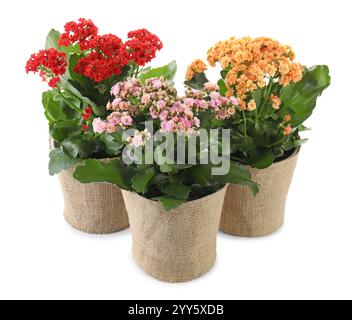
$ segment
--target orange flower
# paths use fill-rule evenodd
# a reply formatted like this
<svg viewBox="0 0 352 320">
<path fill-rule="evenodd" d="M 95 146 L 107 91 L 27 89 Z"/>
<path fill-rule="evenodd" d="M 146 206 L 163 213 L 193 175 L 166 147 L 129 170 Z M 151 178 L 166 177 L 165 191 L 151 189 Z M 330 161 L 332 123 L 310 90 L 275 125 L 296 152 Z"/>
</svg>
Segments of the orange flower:
<svg viewBox="0 0 352 320">
<path fill-rule="evenodd" d="M 199 60 L 196 60 L 187 68 L 186 79 L 188 81 L 192 80 L 196 73 L 202 73 L 206 71 L 207 70 L 207 66 L 203 61 L 198 59 Z"/>
<path fill-rule="evenodd" d="M 271 95 L 271 99 L 273 103 L 273 106 L 272 104 L 273 109 L 278 110 L 279 110 L 282 103 L 281 99 L 277 96 L 273 94 Z"/>
<path fill-rule="evenodd" d="M 293 82 L 297 82 L 302 79 L 303 69 L 302 65 L 293 62 L 295 58 L 295 54 L 289 46 L 282 45 L 277 41 L 266 37 L 254 39 L 248 37 L 237 39 L 233 37 L 225 41 L 220 41 L 208 50 L 208 61 L 210 65 L 214 66 L 219 62 L 223 69 L 229 69 L 226 79 L 226 83 L 229 89 L 236 90 L 235 94 L 243 100 L 247 100 L 249 92 L 255 91 L 259 88 L 264 88 L 267 84 L 267 78 L 272 78 L 278 81 L 282 86 L 286 86 Z M 280 107 L 281 103 L 276 99 L 273 106 L 276 110 Z M 192 68 L 187 76 L 192 76 Z"/>
<path fill-rule="evenodd" d="M 247 110 L 250 111 L 254 111 L 257 107 L 257 106 L 254 100 L 253 99 L 248 103 L 248 107 Z"/>
<path fill-rule="evenodd" d="M 291 121 L 292 118 L 291 115 L 286 115 L 284 118 L 285 122 L 287 122 Z"/>
<path fill-rule="evenodd" d="M 284 130 L 284 135 L 287 136 L 291 134 L 293 130 L 291 126 L 292 125 L 289 125 L 285 127 Z"/>
</svg>

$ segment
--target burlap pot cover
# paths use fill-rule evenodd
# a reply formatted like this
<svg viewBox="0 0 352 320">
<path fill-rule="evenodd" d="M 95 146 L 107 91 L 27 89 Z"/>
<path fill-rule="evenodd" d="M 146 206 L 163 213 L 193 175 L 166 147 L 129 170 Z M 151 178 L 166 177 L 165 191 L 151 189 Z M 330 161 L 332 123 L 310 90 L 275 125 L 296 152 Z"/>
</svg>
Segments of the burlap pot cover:
<svg viewBox="0 0 352 320">
<path fill-rule="evenodd" d="M 124 198 L 130 221 L 130 225 L 133 238 L 133 256 L 137 264 L 148 274 L 161 281 L 173 283 L 187 282 L 197 278 L 208 272 L 214 264 L 216 257 L 216 241 L 226 189 L 226 187 L 218 192 L 202 199 L 186 203 L 177 209 L 166 213 L 158 202 L 146 199 L 134 193 L 123 191 Z"/>
<path fill-rule="evenodd" d="M 291 157 L 283 161 L 274 164 L 269 168 L 261 170 L 249 168 L 252 175 L 252 179 L 260 185 L 260 191 L 258 195 L 254 196 L 249 189 L 238 185 L 230 185 L 227 191 L 221 221 L 220 230 L 228 234 L 244 237 L 261 237 L 271 234 L 279 229 L 283 224 L 287 197 L 298 158 L 298 152 Z"/>
<path fill-rule="evenodd" d="M 65 206 L 64 215 L 67 222 L 75 228 L 86 233 L 99 234 L 108 234 L 120 231 L 129 227 L 128 215 L 124 203 L 121 191 L 116 187 L 110 184 L 100 183 L 82 184 L 73 178 L 74 168 L 62 172 L 58 175 L 63 193 Z"/>
</svg>

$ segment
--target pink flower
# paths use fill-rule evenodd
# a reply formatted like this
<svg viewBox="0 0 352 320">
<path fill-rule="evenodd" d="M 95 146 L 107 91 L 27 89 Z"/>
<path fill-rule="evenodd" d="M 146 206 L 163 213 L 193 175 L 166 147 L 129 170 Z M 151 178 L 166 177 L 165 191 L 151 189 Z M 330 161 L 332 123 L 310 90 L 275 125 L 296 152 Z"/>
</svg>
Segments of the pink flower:
<svg viewBox="0 0 352 320">
<path fill-rule="evenodd" d="M 112 102 L 112 106 L 114 107 L 118 107 L 119 105 L 122 101 L 122 99 L 121 98 L 117 98 Z"/>
<path fill-rule="evenodd" d="M 106 119 L 108 120 L 108 124 L 113 126 L 117 126 L 120 125 L 121 121 L 121 114 L 118 112 L 114 112 Z"/>
<path fill-rule="evenodd" d="M 159 116 L 159 118 L 163 121 L 165 121 L 168 115 L 168 111 L 166 110 L 165 110 L 161 112 Z"/>
<path fill-rule="evenodd" d="M 122 126 L 127 127 L 132 125 L 133 124 L 133 120 L 131 116 L 130 116 L 126 113 L 125 112 L 121 118 L 121 122 Z"/>
<path fill-rule="evenodd" d="M 194 105 L 195 101 L 193 98 L 186 98 L 184 101 L 185 104 L 190 107 Z"/>
<path fill-rule="evenodd" d="M 118 128 L 118 127 L 113 125 L 112 123 L 108 123 L 107 125 L 106 132 L 110 133 L 114 133 L 117 132 Z"/>
<path fill-rule="evenodd" d="M 134 136 L 131 142 L 135 147 L 139 147 L 143 146 L 144 143 L 142 135 L 138 134 Z"/>
<path fill-rule="evenodd" d="M 175 128 L 175 125 L 174 120 L 170 120 L 168 121 L 164 121 L 161 126 L 161 129 L 164 131 L 169 132 L 173 132 Z"/>
<path fill-rule="evenodd" d="M 219 86 L 210 82 L 206 83 L 204 86 L 205 90 L 210 91 L 219 91 L 220 87 L 219 89 Z"/>
<path fill-rule="evenodd" d="M 163 85 L 160 79 L 156 79 L 152 81 L 152 84 L 154 88 L 158 90 L 159 89 L 163 86 Z"/>
<path fill-rule="evenodd" d="M 157 108 L 160 110 L 164 109 L 166 107 L 167 103 L 163 100 L 159 100 L 157 103 Z"/>
<path fill-rule="evenodd" d="M 121 88 L 119 83 L 118 83 L 112 87 L 111 91 L 111 95 L 117 96 L 120 92 Z"/>
<path fill-rule="evenodd" d="M 148 94 L 144 94 L 141 99 L 141 102 L 144 104 L 148 104 L 151 100 L 151 96 Z"/>
<path fill-rule="evenodd" d="M 159 116 L 153 109 L 152 111 L 151 109 L 150 114 L 152 118 L 153 120 L 154 118 L 154 120 L 159 118 Z"/>
<path fill-rule="evenodd" d="M 92 124 L 93 126 L 93 131 L 96 133 L 102 133 L 106 131 L 107 127 L 107 126 L 106 122 L 100 119 L 101 118 L 98 118 L 94 119 L 94 120 Z"/>
<path fill-rule="evenodd" d="M 229 99 L 231 104 L 235 106 L 238 106 L 239 104 L 238 99 L 232 96 L 233 97 L 229 97 L 231 98 Z"/>
<path fill-rule="evenodd" d="M 221 94 L 218 92 L 213 92 L 210 94 L 210 98 L 214 100 L 222 99 L 221 98 Z"/>
<path fill-rule="evenodd" d="M 194 119 L 194 126 L 198 128 L 200 127 L 200 121 L 196 116 Z"/>
</svg>

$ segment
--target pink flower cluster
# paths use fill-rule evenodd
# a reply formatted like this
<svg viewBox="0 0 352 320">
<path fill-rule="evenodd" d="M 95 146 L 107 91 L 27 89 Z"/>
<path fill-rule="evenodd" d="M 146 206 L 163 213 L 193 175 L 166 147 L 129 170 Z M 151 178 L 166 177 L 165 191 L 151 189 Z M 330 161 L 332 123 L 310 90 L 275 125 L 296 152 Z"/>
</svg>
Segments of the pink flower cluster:
<svg viewBox="0 0 352 320">
<path fill-rule="evenodd" d="M 208 110 L 212 110 L 216 119 L 220 120 L 224 120 L 232 117 L 235 113 L 236 108 L 239 104 L 235 97 L 228 98 L 221 96 L 219 86 L 209 83 L 205 84 L 204 90 L 200 91 L 187 89 L 185 97 L 179 98 L 176 90 L 170 82 L 166 81 L 162 78 L 156 78 L 148 79 L 143 84 L 140 80 L 130 78 L 123 82 L 118 83 L 112 87 L 111 93 L 114 97 L 113 101 L 108 103 L 107 110 L 112 112 L 106 120 L 95 119 L 93 123 L 94 132 L 99 133 L 106 132 L 111 133 L 133 125 L 133 118 L 142 117 L 146 120 L 151 119 L 160 121 L 160 129 L 165 132 L 192 134 L 200 128 L 199 114 Z"/>
<path fill-rule="evenodd" d="M 130 116 L 128 112 L 113 112 L 108 116 L 106 120 L 102 120 L 101 118 L 95 118 L 92 124 L 93 126 L 93 131 L 96 133 L 105 133 L 103 132 L 112 133 L 116 132 L 120 129 L 118 128 L 125 129 L 133 125 L 133 118 Z"/>
<path fill-rule="evenodd" d="M 191 108 L 197 112 L 203 112 L 209 109 L 213 112 L 217 120 L 225 120 L 230 118 L 234 115 L 239 104 L 238 100 L 234 97 L 227 98 L 221 95 L 219 91 L 221 89 L 217 85 L 210 83 L 206 83 L 202 91 L 190 89 L 187 89 L 186 93 L 186 97 L 185 101 Z"/>
<path fill-rule="evenodd" d="M 131 145 L 135 147 L 144 147 L 151 138 L 152 136 L 148 129 L 143 130 L 145 131 L 139 132 L 141 131 L 136 131 L 133 137 L 128 138 L 127 140 L 130 144 Z"/>
</svg>

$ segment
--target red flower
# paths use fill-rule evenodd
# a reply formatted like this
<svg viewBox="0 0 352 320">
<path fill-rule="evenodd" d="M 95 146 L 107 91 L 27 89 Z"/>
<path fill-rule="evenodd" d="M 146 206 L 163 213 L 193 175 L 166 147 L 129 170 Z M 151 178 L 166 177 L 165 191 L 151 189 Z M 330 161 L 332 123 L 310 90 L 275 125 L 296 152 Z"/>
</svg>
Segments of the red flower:
<svg viewBox="0 0 352 320">
<path fill-rule="evenodd" d="M 126 53 L 122 40 L 116 36 L 109 34 L 107 35 L 97 36 L 88 41 L 87 45 L 91 51 L 86 57 L 80 59 L 74 69 L 74 71 L 87 77 L 92 79 L 97 82 L 100 82 L 111 77 L 111 76 L 120 74 L 124 66 L 128 63 L 128 59 Z"/>
<path fill-rule="evenodd" d="M 92 21 L 87 19 L 79 18 L 78 23 L 74 21 L 68 22 L 65 26 L 65 32 L 60 37 L 58 41 L 58 45 L 63 46 L 69 46 L 70 44 L 74 44 L 79 43 L 81 50 L 86 50 L 90 39 L 98 35 L 98 29 Z"/>
<path fill-rule="evenodd" d="M 56 77 L 54 78 L 52 78 L 49 82 L 49 86 L 52 88 L 56 88 L 58 83 L 60 82 L 60 78 Z"/>
<path fill-rule="evenodd" d="M 83 119 L 83 120 L 87 121 L 91 116 L 93 113 L 93 111 L 91 107 L 88 107 L 84 109 L 84 113 L 82 117 Z"/>
<path fill-rule="evenodd" d="M 83 123 L 82 128 L 85 132 L 86 131 L 88 130 L 88 125 L 84 124 Z"/>
<path fill-rule="evenodd" d="M 145 29 L 142 29 L 134 31 L 128 33 L 128 38 L 131 39 L 126 42 L 126 49 L 129 54 L 129 59 L 141 66 L 143 66 L 150 61 L 156 57 L 156 52 L 162 49 L 163 45 L 160 39 L 155 35 Z"/>
<path fill-rule="evenodd" d="M 53 48 L 39 51 L 37 54 L 32 54 L 25 67 L 27 73 L 31 72 L 36 73 L 40 71 L 39 76 L 45 81 L 49 81 L 49 86 L 55 88 L 60 80 L 59 76 L 63 75 L 66 71 L 67 67 L 66 55 L 60 52 Z"/>
</svg>

